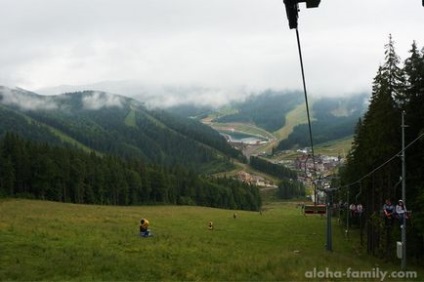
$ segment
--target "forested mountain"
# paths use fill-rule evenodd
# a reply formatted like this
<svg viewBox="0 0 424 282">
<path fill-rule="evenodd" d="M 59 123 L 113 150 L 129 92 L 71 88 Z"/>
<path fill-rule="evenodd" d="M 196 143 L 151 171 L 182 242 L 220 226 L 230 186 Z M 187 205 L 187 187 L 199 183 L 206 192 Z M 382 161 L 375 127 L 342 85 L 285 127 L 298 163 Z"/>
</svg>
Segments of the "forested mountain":
<svg viewBox="0 0 424 282">
<path fill-rule="evenodd" d="M 167 107 L 166 110 L 167 111 L 173 114 L 176 114 L 180 116 L 194 118 L 199 120 L 205 118 L 210 114 L 213 114 L 215 110 L 212 106 L 203 106 L 197 105 L 193 103 L 189 103 L 187 104 L 182 104 L 170 107 Z"/>
<path fill-rule="evenodd" d="M 332 98 L 322 98 L 314 102 L 311 108 L 313 115 L 313 119 L 311 123 L 313 134 L 313 138 L 314 144 L 319 144 L 334 140 L 341 139 L 350 136 L 354 133 L 354 129 L 358 119 L 362 117 L 366 109 L 368 102 L 368 94 L 358 94 L 353 96 Z M 287 139 L 283 140 L 278 144 L 277 149 L 283 150 L 295 147 L 306 147 L 310 146 L 309 133 L 309 129 L 307 124 L 300 124 L 294 127 L 293 132 L 289 135 Z"/>
<path fill-rule="evenodd" d="M 303 93 L 297 91 L 293 92 L 287 91 L 278 91 L 268 90 L 248 97 L 245 101 L 236 103 L 234 102 L 227 106 L 232 111 L 219 111 L 218 117 L 214 118 L 211 122 L 222 123 L 243 123 L 252 124 L 271 133 L 277 132 L 287 125 L 287 115 L 294 111 L 296 107 L 302 106 L 305 102 Z M 314 144 L 318 144 L 347 137 L 352 136 L 354 132 L 354 128 L 359 118 L 362 117 L 368 104 L 369 95 L 365 93 L 359 93 L 345 97 L 323 97 L 310 101 L 311 106 L 312 124 L 314 135 Z M 308 126 L 305 122 L 298 122 L 294 127 L 292 133 L 278 144 L 276 149 L 279 150 L 310 146 Z M 166 109 L 166 110 L 180 115 L 193 117 L 201 119 L 214 112 L 214 109 L 185 104 Z M 304 107 L 304 115 L 306 118 L 306 107 Z"/>
<path fill-rule="evenodd" d="M 247 98 L 246 101 L 239 103 L 235 103 L 231 106 L 237 109 L 237 113 L 227 115 L 216 118 L 214 121 L 223 123 L 232 122 L 236 122 L 251 123 L 270 132 L 274 132 L 284 126 L 287 113 L 291 111 L 296 106 L 303 102 L 303 95 L 299 92 L 279 92 L 268 90 L 258 95 L 253 95 Z"/>
<path fill-rule="evenodd" d="M 234 158 L 244 161 L 244 157 L 236 150 L 229 146 L 225 139 L 210 127 L 204 125 L 196 120 L 176 116 L 161 110 L 148 110 L 139 102 L 133 99 L 101 92 L 88 91 L 64 94 L 55 96 L 43 96 L 20 89 L 10 89 L 0 86 L 0 136 L 4 136 L 5 132 L 13 132 L 32 140 L 77 147 L 84 148 L 88 151 L 110 154 L 124 158 L 139 158 L 145 162 L 166 166 L 179 165 L 200 172 L 210 173 L 227 169 L 232 166 L 230 159 Z"/>
</svg>

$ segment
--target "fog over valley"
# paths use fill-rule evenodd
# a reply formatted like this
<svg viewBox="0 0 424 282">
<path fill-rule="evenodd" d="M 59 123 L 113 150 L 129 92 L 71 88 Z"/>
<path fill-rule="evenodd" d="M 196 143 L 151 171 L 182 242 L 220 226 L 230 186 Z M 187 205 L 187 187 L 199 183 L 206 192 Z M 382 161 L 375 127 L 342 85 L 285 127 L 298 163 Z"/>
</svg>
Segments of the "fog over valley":
<svg viewBox="0 0 424 282">
<path fill-rule="evenodd" d="M 2 44 L 0 55 L 0 84 L 11 88 L 18 87 L 38 93 L 53 95 L 78 90 L 97 90 L 138 98 L 153 106 L 162 105 L 169 106 L 188 101 L 204 105 L 222 105 L 233 100 L 241 100 L 253 93 L 260 93 L 268 89 L 279 91 L 302 89 L 301 74 L 295 32 L 289 29 L 284 4 L 280 1 L 227 0 L 207 1 L 202 0 L 112 1 L 69 1 L 43 0 L 35 6 L 32 0 L 4 0 L 0 15 L 0 37 Z M 388 41 L 388 35 L 392 34 L 400 59 L 405 59 L 413 41 L 417 39 L 417 45 L 422 47 L 423 8 L 420 1 L 371 1 L 362 0 L 347 2 L 335 0 L 322 1 L 318 8 L 306 9 L 304 3 L 300 3 L 299 28 L 308 91 L 311 97 L 342 96 L 365 92 L 370 93 L 372 81 L 380 64 L 384 61 L 384 46 Z"/>
</svg>

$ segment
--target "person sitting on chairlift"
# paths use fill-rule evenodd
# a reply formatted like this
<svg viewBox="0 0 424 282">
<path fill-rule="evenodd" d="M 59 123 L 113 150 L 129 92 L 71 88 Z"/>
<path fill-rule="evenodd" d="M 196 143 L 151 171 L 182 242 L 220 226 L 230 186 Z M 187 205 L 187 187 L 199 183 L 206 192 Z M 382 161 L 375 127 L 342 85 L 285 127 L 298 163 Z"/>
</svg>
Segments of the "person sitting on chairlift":
<svg viewBox="0 0 424 282">
<path fill-rule="evenodd" d="M 398 216 L 398 217 L 400 224 L 400 228 L 402 228 L 404 227 L 404 223 L 407 218 L 407 210 L 404 204 L 403 200 L 399 200 L 398 203 L 398 205 L 396 205 L 396 213 Z"/>
<path fill-rule="evenodd" d="M 389 198 L 385 202 L 385 203 L 383 206 L 383 210 L 385 221 L 386 226 L 390 227 L 391 225 L 392 227 L 394 213 L 395 209 L 395 208 L 392 204 Z"/>
</svg>

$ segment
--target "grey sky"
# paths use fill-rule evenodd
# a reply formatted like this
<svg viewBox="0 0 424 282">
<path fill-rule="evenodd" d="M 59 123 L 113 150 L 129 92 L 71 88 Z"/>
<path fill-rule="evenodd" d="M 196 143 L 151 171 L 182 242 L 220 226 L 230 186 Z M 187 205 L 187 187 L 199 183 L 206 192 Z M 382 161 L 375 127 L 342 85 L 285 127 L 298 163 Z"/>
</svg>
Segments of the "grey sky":
<svg viewBox="0 0 424 282">
<path fill-rule="evenodd" d="M 282 0 L 72 0 L 0 0 L 0 85 L 16 86 L 31 90 L 60 85 L 73 85 L 90 84 L 101 81 L 132 80 L 147 85 L 163 85 L 207 87 L 218 89 L 235 88 L 258 90 L 267 88 L 282 89 L 302 89 L 295 31 L 289 29 Z M 395 49 L 404 61 L 414 39 L 420 48 L 424 46 L 424 8 L 419 0 L 322 0 L 319 8 L 309 10 L 301 3 L 299 22 L 308 89 L 310 95 L 336 95 L 369 90 L 379 64 L 384 61 L 384 47 L 391 32 L 396 43 Z"/>
</svg>

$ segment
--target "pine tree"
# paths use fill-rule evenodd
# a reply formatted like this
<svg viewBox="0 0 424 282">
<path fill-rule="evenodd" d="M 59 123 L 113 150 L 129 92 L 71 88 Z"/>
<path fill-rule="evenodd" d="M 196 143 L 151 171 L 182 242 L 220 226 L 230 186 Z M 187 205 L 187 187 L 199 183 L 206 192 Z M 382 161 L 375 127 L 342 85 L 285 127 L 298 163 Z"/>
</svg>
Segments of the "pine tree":
<svg viewBox="0 0 424 282">
<path fill-rule="evenodd" d="M 405 87 L 405 81 L 403 69 L 399 66 L 400 62 L 400 57 L 396 54 L 394 45 L 395 43 L 392 38 L 391 33 L 389 36 L 389 42 L 385 46 L 385 63 L 382 68 L 382 74 L 388 83 L 388 90 L 393 98 L 400 107 L 405 103 L 404 91 Z"/>
<path fill-rule="evenodd" d="M 400 129 L 401 107 L 405 102 L 403 94 L 404 77 L 403 72 L 399 65 L 399 59 L 394 48 L 394 42 L 389 35 L 389 43 L 385 45 L 385 63 L 378 70 L 373 82 L 372 94 L 368 110 L 364 117 L 357 127 L 353 146 L 349 156 L 349 162 L 343 177 L 345 183 L 354 179 L 360 180 L 349 186 L 355 192 L 359 190 L 358 185 L 363 191 L 358 200 L 365 204 L 365 215 L 368 219 L 367 232 L 367 251 L 376 254 L 380 253 L 382 231 L 380 227 L 381 218 L 378 216 L 385 198 L 395 197 L 395 185 L 400 175 L 400 163 L 398 159 L 394 159 L 387 163 L 400 149 Z M 366 177 L 370 172 L 374 172 Z"/>
<path fill-rule="evenodd" d="M 410 128 L 407 133 L 411 138 L 415 138 L 418 134 L 424 130 L 424 53 L 424 49 L 420 52 L 417 47 L 415 42 L 414 42 L 410 51 L 411 55 L 405 61 L 404 65 L 404 70 L 406 78 L 406 83 L 404 94 L 404 99 L 406 102 L 404 109 L 406 113 L 406 120 Z"/>
<path fill-rule="evenodd" d="M 419 51 L 414 41 L 410 53 L 410 57 L 405 60 L 404 66 L 404 70 L 406 78 L 405 97 L 406 104 L 404 105 L 406 125 L 409 126 L 405 129 L 406 141 L 407 144 L 413 142 L 415 143 L 405 151 L 406 158 L 406 165 L 407 169 L 406 180 L 406 204 L 409 210 L 413 211 L 413 228 L 417 233 L 422 235 L 413 236 L 410 241 L 411 250 L 422 257 L 422 252 L 415 250 L 420 250 L 419 246 L 424 242 L 423 238 L 424 230 L 424 208 L 422 204 L 424 200 L 424 192 L 422 188 L 424 185 L 424 178 L 422 174 L 424 159 L 424 89 L 424 49 Z M 418 138 L 418 143 L 414 141 Z M 416 239 L 415 243 L 413 239 Z"/>
</svg>

